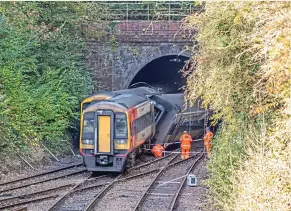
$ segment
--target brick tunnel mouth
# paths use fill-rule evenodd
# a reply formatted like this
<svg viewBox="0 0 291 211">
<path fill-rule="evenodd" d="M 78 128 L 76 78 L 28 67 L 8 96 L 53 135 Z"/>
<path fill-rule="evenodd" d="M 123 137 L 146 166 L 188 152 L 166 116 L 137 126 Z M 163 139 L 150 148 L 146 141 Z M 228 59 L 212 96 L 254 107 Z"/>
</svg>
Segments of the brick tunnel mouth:
<svg viewBox="0 0 291 211">
<path fill-rule="evenodd" d="M 163 56 L 153 60 L 147 64 L 138 72 L 130 83 L 129 87 L 136 86 L 134 87 L 141 86 L 146 83 L 159 90 L 163 93 L 180 93 L 184 91 L 182 87 L 186 85 L 186 78 L 181 75 L 183 74 L 179 71 L 184 67 L 186 61 L 189 60 L 189 57 L 183 56 L 171 55 Z"/>
</svg>

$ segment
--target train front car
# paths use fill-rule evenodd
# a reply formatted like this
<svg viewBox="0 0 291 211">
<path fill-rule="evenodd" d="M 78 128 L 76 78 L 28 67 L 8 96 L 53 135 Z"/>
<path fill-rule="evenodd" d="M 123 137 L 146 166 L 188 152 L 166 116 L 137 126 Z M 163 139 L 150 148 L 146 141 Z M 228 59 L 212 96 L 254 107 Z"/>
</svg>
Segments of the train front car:
<svg viewBox="0 0 291 211">
<path fill-rule="evenodd" d="M 106 100 L 91 104 L 83 111 L 82 116 L 83 121 L 82 126 L 82 134 L 80 142 L 80 151 L 83 156 L 85 166 L 87 167 L 88 171 L 92 171 L 121 172 L 127 163 L 133 164 L 136 155 L 140 146 L 147 141 L 153 136 L 155 130 L 154 109 L 153 105 L 147 97 L 134 94 L 121 94 Z"/>
</svg>

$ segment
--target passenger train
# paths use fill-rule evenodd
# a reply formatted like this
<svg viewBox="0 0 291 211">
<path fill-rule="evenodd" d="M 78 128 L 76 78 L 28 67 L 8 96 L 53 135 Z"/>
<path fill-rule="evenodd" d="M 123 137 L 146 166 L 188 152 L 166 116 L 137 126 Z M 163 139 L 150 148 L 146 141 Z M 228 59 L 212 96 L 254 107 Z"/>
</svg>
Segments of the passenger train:
<svg viewBox="0 0 291 211">
<path fill-rule="evenodd" d="M 102 92 L 91 96 L 82 101 L 81 106 L 80 135 L 80 152 L 83 156 L 84 163 L 88 171 L 122 172 L 125 167 L 130 167 L 134 165 L 136 156 L 140 151 L 142 145 L 150 149 L 151 143 L 162 143 L 172 141 L 169 137 L 172 137 L 174 131 L 177 131 L 177 116 L 180 122 L 181 105 L 176 104 L 174 98 L 166 99 L 170 96 L 165 96 L 151 88 L 143 87 L 129 89 L 111 92 Z M 199 127 L 197 131 L 201 136 L 201 128 Z M 178 101 L 181 103 L 184 99 L 180 97 Z"/>
</svg>

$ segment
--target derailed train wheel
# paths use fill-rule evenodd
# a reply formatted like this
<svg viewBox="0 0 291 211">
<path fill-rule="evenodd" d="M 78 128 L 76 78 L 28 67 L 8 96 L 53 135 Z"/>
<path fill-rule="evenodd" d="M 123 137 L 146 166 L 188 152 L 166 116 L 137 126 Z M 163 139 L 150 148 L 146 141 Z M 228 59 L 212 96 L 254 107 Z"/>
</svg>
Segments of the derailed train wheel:
<svg viewBox="0 0 291 211">
<path fill-rule="evenodd" d="M 130 168 L 134 166 L 136 162 L 137 150 L 136 150 L 132 152 L 128 155 L 126 163 L 126 168 Z"/>
<path fill-rule="evenodd" d="M 149 142 L 149 143 L 144 144 L 140 150 L 140 154 L 149 155 L 147 156 L 152 155 L 152 152 L 150 143 L 151 143 L 153 142 Z"/>
</svg>

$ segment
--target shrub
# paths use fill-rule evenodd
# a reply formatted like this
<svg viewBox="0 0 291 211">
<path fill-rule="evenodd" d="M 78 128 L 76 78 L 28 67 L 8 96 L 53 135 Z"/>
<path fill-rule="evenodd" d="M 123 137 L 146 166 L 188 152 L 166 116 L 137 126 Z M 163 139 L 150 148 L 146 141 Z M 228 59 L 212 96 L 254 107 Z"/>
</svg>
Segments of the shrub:
<svg viewBox="0 0 291 211">
<path fill-rule="evenodd" d="M 70 128 L 75 128 L 78 121 L 80 100 L 92 91 L 92 82 L 85 63 L 85 45 L 81 35 L 81 23 L 87 14 L 89 4 L 57 2 L 20 2 L 10 3 L 6 2 L 0 4 L 0 49 L 0 103 L 0 153 L 14 152 L 25 149 L 30 146 L 38 145 L 45 139 L 50 140 L 49 144 L 59 150 L 63 150 L 58 147 L 62 138 L 67 138 Z"/>
<path fill-rule="evenodd" d="M 215 3 L 211 2 L 205 4 L 205 11 L 189 17 L 184 20 L 184 28 L 193 31 L 198 30 L 198 34 L 193 34 L 193 39 L 199 43 L 194 49 L 194 55 L 192 59 L 193 67 L 190 71 L 186 72 L 189 76 L 187 80 L 187 97 L 192 103 L 200 96 L 203 100 L 203 107 L 215 110 L 214 123 L 221 119 L 223 123 L 214 140 L 213 155 L 209 164 L 211 176 L 208 182 L 213 198 L 214 209 L 233 210 L 291 210 L 291 191 L 290 176 L 288 160 L 290 160 L 290 136 L 287 132 L 290 128 L 290 113 L 287 112 L 290 107 L 290 4 L 283 2 L 247 2 L 239 3 L 223 2 Z"/>
</svg>

